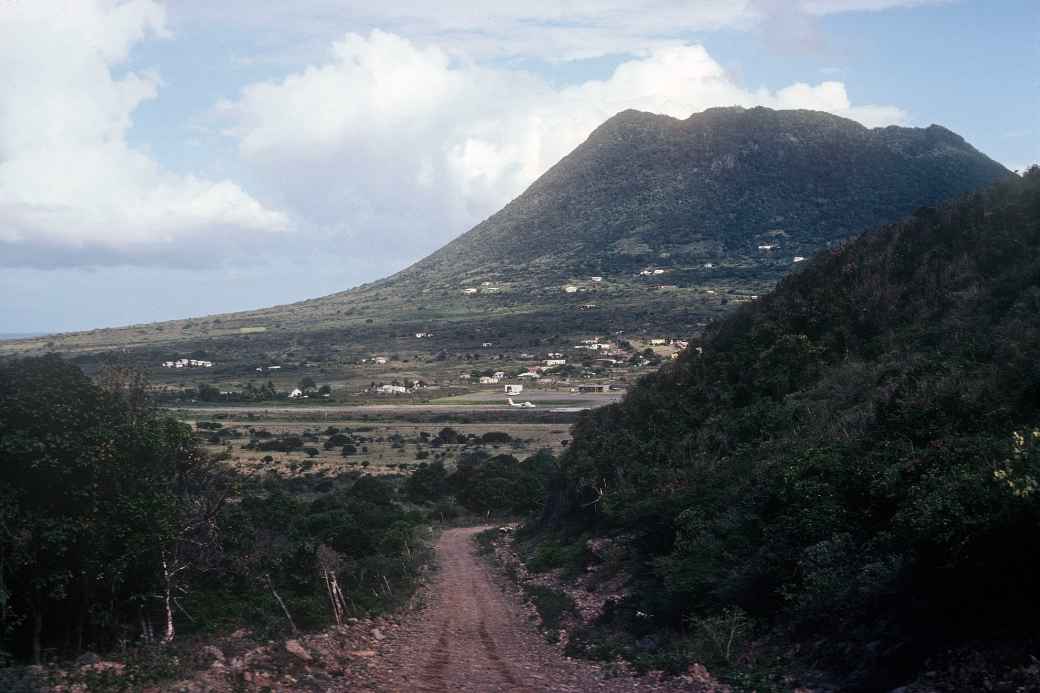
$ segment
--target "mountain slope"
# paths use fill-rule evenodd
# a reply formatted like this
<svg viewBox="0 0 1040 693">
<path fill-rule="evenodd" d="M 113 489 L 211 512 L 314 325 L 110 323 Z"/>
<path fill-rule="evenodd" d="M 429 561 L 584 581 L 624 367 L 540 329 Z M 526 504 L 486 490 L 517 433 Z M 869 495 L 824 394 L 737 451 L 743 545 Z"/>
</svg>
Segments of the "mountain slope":
<svg viewBox="0 0 1040 693">
<path fill-rule="evenodd" d="M 952 132 L 935 125 L 921 130 L 893 127 L 870 130 L 853 121 L 820 112 L 727 108 L 708 110 L 681 121 L 665 116 L 626 110 L 603 124 L 579 147 L 497 214 L 393 279 L 456 280 L 489 267 L 530 266 L 560 278 L 587 272 L 633 271 L 646 262 L 717 261 L 731 255 L 757 255 L 759 241 L 771 240 L 789 265 L 791 251 L 805 251 L 933 203 L 976 188 L 1006 174 L 1004 168 L 985 157 Z"/>
<path fill-rule="evenodd" d="M 1040 307 L 1040 168 L 1013 180 L 863 236 L 845 247 L 821 253 L 768 296 L 714 325 L 674 364 L 643 380 L 621 404 L 590 412 L 578 423 L 545 519 L 579 529 L 622 534 L 637 551 L 643 584 L 614 614 L 615 623 L 646 633 L 631 613 L 653 614 L 658 627 L 709 619 L 738 607 L 765 631 L 808 642 L 806 656 L 849 673 L 846 689 L 886 690 L 905 682 L 932 653 L 970 640 L 1023 642 L 1033 637 L 1040 604 L 1033 587 L 1040 578 Z M 963 680 L 957 690 L 982 689 Z"/>
<path fill-rule="evenodd" d="M 1011 174 L 942 127 L 868 129 L 852 121 L 820 112 L 730 108 L 707 110 L 683 120 L 629 110 L 614 116 L 504 209 L 427 258 L 385 280 L 326 297 L 261 310 L 24 342 L 20 350 L 41 349 L 47 340 L 63 351 L 177 343 L 212 350 L 235 351 L 243 331 L 272 354 L 304 333 L 321 335 L 318 341 L 383 344 L 414 327 L 479 343 L 478 331 L 505 336 L 540 330 L 551 336 L 615 330 L 688 335 L 736 302 L 764 292 L 792 268 L 794 259 L 864 229 Z"/>
</svg>

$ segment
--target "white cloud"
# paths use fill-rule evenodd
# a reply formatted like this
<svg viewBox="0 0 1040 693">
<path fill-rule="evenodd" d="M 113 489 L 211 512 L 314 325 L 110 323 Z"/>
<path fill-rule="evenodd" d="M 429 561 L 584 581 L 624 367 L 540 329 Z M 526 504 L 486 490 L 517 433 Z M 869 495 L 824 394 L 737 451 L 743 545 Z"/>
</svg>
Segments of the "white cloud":
<svg viewBox="0 0 1040 693">
<path fill-rule="evenodd" d="M 954 0 L 799 0 L 798 5 L 801 10 L 808 13 L 820 15 L 850 12 L 873 11 L 881 11 L 896 8 L 948 4 Z"/>
<path fill-rule="evenodd" d="M 532 74 L 456 60 L 437 47 L 423 47 L 394 34 L 376 31 L 367 36 L 350 34 L 335 44 L 331 59 L 278 81 L 250 85 L 234 100 L 221 102 L 216 111 L 227 123 L 227 133 L 237 140 L 241 156 L 296 214 L 335 234 L 366 242 L 352 245 L 361 253 L 379 253 L 386 246 L 413 247 L 412 256 L 433 248 L 500 207 L 581 142 L 599 124 L 621 110 L 632 108 L 684 118 L 707 107 L 736 105 L 825 110 L 873 125 L 904 122 L 906 114 L 892 106 L 852 105 L 842 82 L 797 83 L 776 91 L 743 88 L 700 45 L 667 46 L 619 65 L 608 78 L 557 88 Z"/>
<path fill-rule="evenodd" d="M 0 4 L 0 131 L 0 264 L 40 264 L 176 261 L 169 251 L 173 241 L 202 236 L 209 238 L 285 230 L 289 222 L 284 214 L 265 208 L 234 183 L 172 174 L 143 153 L 128 146 L 126 137 L 134 112 L 142 102 L 156 98 L 161 81 L 155 72 L 118 72 L 135 43 L 167 35 L 164 7 L 150 0 L 132 0 L 125 2 L 8 2 Z"/>
<path fill-rule="evenodd" d="M 452 53 L 477 58 L 533 57 L 552 62 L 612 55 L 637 54 L 687 41 L 692 33 L 728 29 L 743 31 L 764 27 L 772 34 L 789 31 L 799 34 L 807 30 L 806 21 L 813 16 L 943 3 L 949 0 L 601 0 L 497 0 L 480 4 L 471 0 L 441 0 L 437 2 L 346 0 L 226 0 L 202 4 L 193 0 L 171 0 L 171 12 L 177 22 L 192 26 L 222 25 L 248 29 L 263 45 L 262 55 L 241 57 L 244 61 L 285 59 L 288 63 L 319 55 L 328 42 L 349 29 L 381 28 L 423 44 L 439 44 Z"/>
</svg>

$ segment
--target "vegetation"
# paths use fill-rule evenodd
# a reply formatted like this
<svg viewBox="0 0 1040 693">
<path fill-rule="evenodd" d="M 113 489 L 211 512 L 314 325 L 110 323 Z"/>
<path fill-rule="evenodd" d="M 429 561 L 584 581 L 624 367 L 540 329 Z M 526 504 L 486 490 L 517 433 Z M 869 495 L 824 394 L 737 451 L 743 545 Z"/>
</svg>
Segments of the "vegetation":
<svg viewBox="0 0 1040 693">
<path fill-rule="evenodd" d="M 547 489 L 546 483 L 555 468 L 555 459 L 545 450 L 520 462 L 511 455 L 490 455 L 484 450 L 476 449 L 463 454 L 457 462 L 455 471 L 449 472 L 441 462 L 421 463 L 405 482 L 405 492 L 409 499 L 418 503 L 436 503 L 446 500 L 456 502 L 469 511 L 483 515 L 521 515 L 539 511 Z"/>
<path fill-rule="evenodd" d="M 704 642 L 691 656 L 734 660 L 734 644 L 749 633 L 799 642 L 805 660 L 846 674 L 845 686 L 884 689 L 906 682 L 929 656 L 969 642 L 1024 641 L 1034 637 L 1040 603 L 1034 590 L 1040 576 L 1040 168 L 937 209 L 921 208 L 911 218 L 819 255 L 803 270 L 785 279 L 774 293 L 711 326 L 678 361 L 643 379 L 623 403 L 586 413 L 578 423 L 545 507 L 544 527 L 630 536 L 635 590 L 606 616 L 632 647 L 641 633 L 658 632 L 649 652 L 688 647 L 691 637 Z"/>
<path fill-rule="evenodd" d="M 284 480 L 273 474 L 242 477 L 196 447 L 191 428 L 161 414 L 149 404 L 143 381 L 128 372 L 107 372 L 96 385 L 74 366 L 55 357 L 22 360 L 0 370 L 0 657 L 39 661 L 89 650 L 106 651 L 122 645 L 168 642 L 181 632 L 212 632 L 247 625 L 265 637 L 342 620 L 345 615 L 377 612 L 407 596 L 426 553 L 418 533 L 426 517 L 401 509 L 394 482 L 348 474 L 331 479 L 313 477 Z M 203 424 L 201 431 L 219 430 L 219 425 Z"/>
</svg>

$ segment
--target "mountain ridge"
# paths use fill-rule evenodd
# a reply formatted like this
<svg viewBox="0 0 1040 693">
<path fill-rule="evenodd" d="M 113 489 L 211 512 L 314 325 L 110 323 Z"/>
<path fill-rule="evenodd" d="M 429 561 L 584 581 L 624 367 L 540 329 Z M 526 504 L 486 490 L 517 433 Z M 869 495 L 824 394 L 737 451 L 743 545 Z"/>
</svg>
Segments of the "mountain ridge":
<svg viewBox="0 0 1040 693">
<path fill-rule="evenodd" d="M 622 111 L 596 128 L 589 137 L 502 209 L 435 252 L 389 277 L 341 292 L 271 308 L 66 335 L 23 343 L 19 350 L 85 350 L 146 344 L 199 343 L 238 339 L 244 329 L 276 350 L 302 332 L 328 334 L 329 340 L 377 341 L 395 333 L 394 327 L 454 329 L 467 340 L 493 321 L 508 333 L 543 327 L 550 334 L 573 334 L 604 329 L 662 331 L 686 336 L 725 310 L 729 297 L 739 301 L 764 292 L 794 267 L 795 260 L 866 229 L 1012 174 L 944 127 L 868 129 L 855 121 L 820 112 L 733 108 L 710 109 L 683 120 L 634 110 Z M 579 307 L 594 307 L 596 316 L 580 312 Z"/>
</svg>

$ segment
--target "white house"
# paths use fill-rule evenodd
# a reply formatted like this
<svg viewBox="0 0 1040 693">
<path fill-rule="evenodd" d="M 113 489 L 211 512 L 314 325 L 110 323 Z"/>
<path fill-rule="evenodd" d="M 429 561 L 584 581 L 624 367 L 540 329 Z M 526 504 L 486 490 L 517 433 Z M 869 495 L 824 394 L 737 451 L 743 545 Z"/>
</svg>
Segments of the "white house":
<svg viewBox="0 0 1040 693">
<path fill-rule="evenodd" d="M 481 376 L 479 380 L 480 384 L 496 384 L 499 382 L 499 378 L 491 376 Z"/>
<path fill-rule="evenodd" d="M 590 279 L 593 282 L 598 283 L 602 281 L 604 277 L 600 276 L 591 276 Z"/>
<path fill-rule="evenodd" d="M 523 385 L 519 384 L 506 384 L 504 387 L 505 395 L 517 395 L 521 393 L 524 389 Z"/>
<path fill-rule="evenodd" d="M 793 261 L 795 263 L 797 263 L 802 262 L 806 260 L 806 258 L 802 256 L 794 256 Z"/>
<path fill-rule="evenodd" d="M 404 386 L 396 385 L 381 385 L 377 390 L 378 392 L 386 394 L 405 394 L 408 392 L 408 388 Z"/>
<path fill-rule="evenodd" d="M 777 244 L 764 244 L 758 246 L 758 250 L 766 251 L 770 251 L 775 249 L 778 247 Z"/>
<path fill-rule="evenodd" d="M 288 397 L 291 399 L 297 399 L 303 397 L 303 392 L 299 388 L 295 388 L 289 393 Z"/>
<path fill-rule="evenodd" d="M 461 374 L 460 374 L 459 378 L 464 380 L 468 380 L 472 377 L 470 373 L 463 373 Z"/>
<path fill-rule="evenodd" d="M 532 372 L 526 372 L 518 375 L 519 378 L 526 378 L 537 379 L 540 377 L 539 374 Z"/>
<path fill-rule="evenodd" d="M 463 289 L 463 293 L 467 295 L 477 294 L 478 290 L 477 288 L 468 287 Z"/>
<path fill-rule="evenodd" d="M 650 340 L 650 344 L 656 346 L 667 344 L 667 340 L 662 338 L 654 338 Z"/>
<path fill-rule="evenodd" d="M 706 269 L 712 269 L 714 266 L 714 264 L 709 262 L 710 263 L 706 263 L 702 266 Z"/>
<path fill-rule="evenodd" d="M 483 347 L 481 348 L 490 348 L 494 345 L 490 342 L 483 342 L 481 346 Z"/>
<path fill-rule="evenodd" d="M 374 360 L 375 363 L 381 365 L 386 364 L 389 360 L 385 357 L 375 357 Z"/>
<path fill-rule="evenodd" d="M 507 374 L 503 371 L 498 371 L 493 373 L 493 377 L 500 379 L 500 380 L 505 378 Z"/>
<path fill-rule="evenodd" d="M 653 271 L 653 275 L 663 275 L 666 271 L 667 270 L 661 269 L 656 269 L 654 270 Z"/>
<path fill-rule="evenodd" d="M 566 359 L 558 358 L 553 359 L 546 359 L 544 362 L 545 366 L 550 367 L 566 365 Z"/>
<path fill-rule="evenodd" d="M 564 291 L 567 293 L 574 293 L 578 291 L 578 287 L 573 285 L 569 285 L 564 287 Z"/>
<path fill-rule="evenodd" d="M 433 334 L 428 332 L 417 332 L 419 333 L 415 333 L 416 339 L 430 338 L 434 335 Z"/>
</svg>

